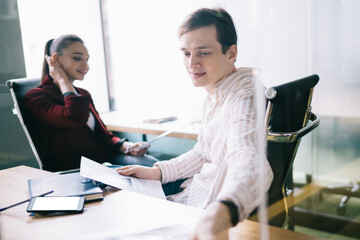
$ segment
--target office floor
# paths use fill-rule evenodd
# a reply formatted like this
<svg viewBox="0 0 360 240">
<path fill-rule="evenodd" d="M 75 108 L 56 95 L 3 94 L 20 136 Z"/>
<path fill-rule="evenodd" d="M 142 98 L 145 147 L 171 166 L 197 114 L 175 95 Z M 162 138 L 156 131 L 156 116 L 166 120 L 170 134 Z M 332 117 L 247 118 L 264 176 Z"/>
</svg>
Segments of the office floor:
<svg viewBox="0 0 360 240">
<path fill-rule="evenodd" d="M 329 193 L 317 193 L 296 204 L 294 216 L 295 220 L 295 231 L 327 239 L 356 240 L 360 239 L 360 198 L 356 197 L 352 197 L 347 201 L 345 211 L 338 212 L 340 202 L 343 196 L 344 195 Z"/>
<path fill-rule="evenodd" d="M 355 238 L 349 237 L 342 235 L 338 234 L 334 234 L 327 232 L 316 230 L 313 229 L 300 226 L 295 226 L 295 231 L 309 235 L 315 236 L 326 239 L 339 240 L 357 240 L 360 238 Z"/>
<path fill-rule="evenodd" d="M 294 163 L 294 181 L 297 187 L 305 186 L 310 182 L 324 187 L 334 185 L 349 184 L 360 181 L 360 176 L 359 172 L 360 166 L 360 123 L 359 119 L 344 118 L 322 117 L 320 125 L 314 132 L 311 138 L 303 138 Z M 295 204 L 295 218 L 298 217 L 297 223 L 294 230 L 327 239 L 338 239 L 351 240 L 360 239 L 360 189 L 358 189 L 356 197 L 350 197 L 346 204 L 346 209 L 339 209 L 339 204 L 343 196 L 343 192 L 331 193 L 326 189 L 323 193 L 313 192 L 299 202 Z M 306 178 L 306 173 L 312 178 Z"/>
</svg>

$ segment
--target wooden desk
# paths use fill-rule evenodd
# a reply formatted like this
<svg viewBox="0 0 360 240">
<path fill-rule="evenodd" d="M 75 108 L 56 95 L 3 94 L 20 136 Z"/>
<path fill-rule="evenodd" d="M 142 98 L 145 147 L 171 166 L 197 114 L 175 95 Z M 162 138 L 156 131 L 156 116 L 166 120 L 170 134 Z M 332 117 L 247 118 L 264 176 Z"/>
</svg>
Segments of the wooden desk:
<svg viewBox="0 0 360 240">
<path fill-rule="evenodd" d="M 104 200 L 86 204 L 83 214 L 66 215 L 53 217 L 30 216 L 26 211 L 27 204 L 20 205 L 4 211 L 0 213 L 0 239 L 4 240 L 15 239 L 78 239 L 85 234 L 95 234 L 99 232 L 139 228 L 154 228 L 171 224 L 181 224 L 187 227 L 191 228 L 198 220 L 203 210 L 126 191 L 116 190 L 110 188 L 105 194 Z M 27 180 L 31 178 L 54 175 L 54 173 L 44 171 L 24 166 L 0 170 L 0 207 L 6 206 L 25 199 L 28 197 L 28 189 Z M 260 239 L 260 224 L 249 220 L 245 220 L 229 231 L 230 239 L 239 239 L 256 240 Z M 271 239 L 314 240 L 319 238 L 309 236 L 274 227 L 267 227 L 270 233 Z"/>
<path fill-rule="evenodd" d="M 100 114 L 100 116 L 109 131 L 126 132 L 145 134 L 159 135 L 166 131 L 171 130 L 175 131 L 167 136 L 188 139 L 197 140 L 197 136 L 200 128 L 200 123 L 198 119 L 194 119 L 180 115 L 177 120 L 169 122 L 158 124 L 152 124 L 143 122 L 146 118 L 147 114 L 136 112 L 138 111 L 126 111 L 121 111 L 105 112 Z M 166 116 L 172 116 L 171 114 Z M 160 116 L 165 116 L 163 115 L 157 115 Z"/>
</svg>

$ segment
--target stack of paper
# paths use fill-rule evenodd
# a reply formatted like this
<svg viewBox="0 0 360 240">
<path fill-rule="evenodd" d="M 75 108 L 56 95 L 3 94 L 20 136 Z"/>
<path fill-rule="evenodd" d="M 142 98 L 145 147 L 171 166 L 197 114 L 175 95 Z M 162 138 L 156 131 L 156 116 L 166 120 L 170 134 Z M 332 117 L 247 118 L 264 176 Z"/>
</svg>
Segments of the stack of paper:
<svg viewBox="0 0 360 240">
<path fill-rule="evenodd" d="M 82 157 L 81 162 L 80 171 L 80 175 L 84 177 L 92 179 L 110 186 L 124 190 L 132 191 L 159 198 L 166 199 L 165 195 L 163 191 L 162 186 L 160 181 L 152 180 L 148 180 L 131 177 L 126 177 L 119 174 L 114 170 L 96 162 L 85 157 Z"/>
</svg>

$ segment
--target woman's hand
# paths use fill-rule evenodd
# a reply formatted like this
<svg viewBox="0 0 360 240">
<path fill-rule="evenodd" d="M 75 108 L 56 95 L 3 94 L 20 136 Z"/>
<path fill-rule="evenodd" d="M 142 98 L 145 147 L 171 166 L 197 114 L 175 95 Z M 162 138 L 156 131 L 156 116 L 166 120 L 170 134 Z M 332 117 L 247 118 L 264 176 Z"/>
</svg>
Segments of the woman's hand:
<svg viewBox="0 0 360 240">
<path fill-rule="evenodd" d="M 49 68 L 49 73 L 53 80 L 54 84 L 58 86 L 62 93 L 63 94 L 67 92 L 72 92 L 76 93 L 76 92 L 72 84 L 73 84 L 68 78 L 62 67 L 60 65 L 58 61 L 54 60 L 55 59 L 47 55 L 45 55 L 45 58 L 48 64 Z"/>
<path fill-rule="evenodd" d="M 148 167 L 136 165 L 129 165 L 127 166 L 126 166 L 116 169 L 117 173 L 124 176 L 131 176 L 143 179 L 154 180 L 161 180 L 161 172 L 160 168 L 156 166 L 152 167 Z"/>
<path fill-rule="evenodd" d="M 130 142 L 124 142 L 120 148 L 120 152 L 128 154 L 134 156 L 143 156 L 147 151 L 149 147 L 141 148 L 143 149 L 137 149 L 132 151 L 128 151 L 132 149 L 146 144 L 146 142 L 138 142 L 134 143 Z"/>
</svg>

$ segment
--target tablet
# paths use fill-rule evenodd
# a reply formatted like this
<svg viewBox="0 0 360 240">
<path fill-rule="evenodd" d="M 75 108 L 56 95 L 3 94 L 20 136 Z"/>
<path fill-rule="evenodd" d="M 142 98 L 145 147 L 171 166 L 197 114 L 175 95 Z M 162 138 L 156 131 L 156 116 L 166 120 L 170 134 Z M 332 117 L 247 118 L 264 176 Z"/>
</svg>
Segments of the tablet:
<svg viewBox="0 0 360 240">
<path fill-rule="evenodd" d="M 83 212 L 84 205 L 85 201 L 85 197 L 81 196 L 82 197 L 57 197 L 53 196 L 55 197 L 35 197 L 31 198 L 30 202 L 27 209 L 27 212 L 38 213 L 53 213 L 57 212 L 68 213 L 79 213 Z"/>
</svg>

